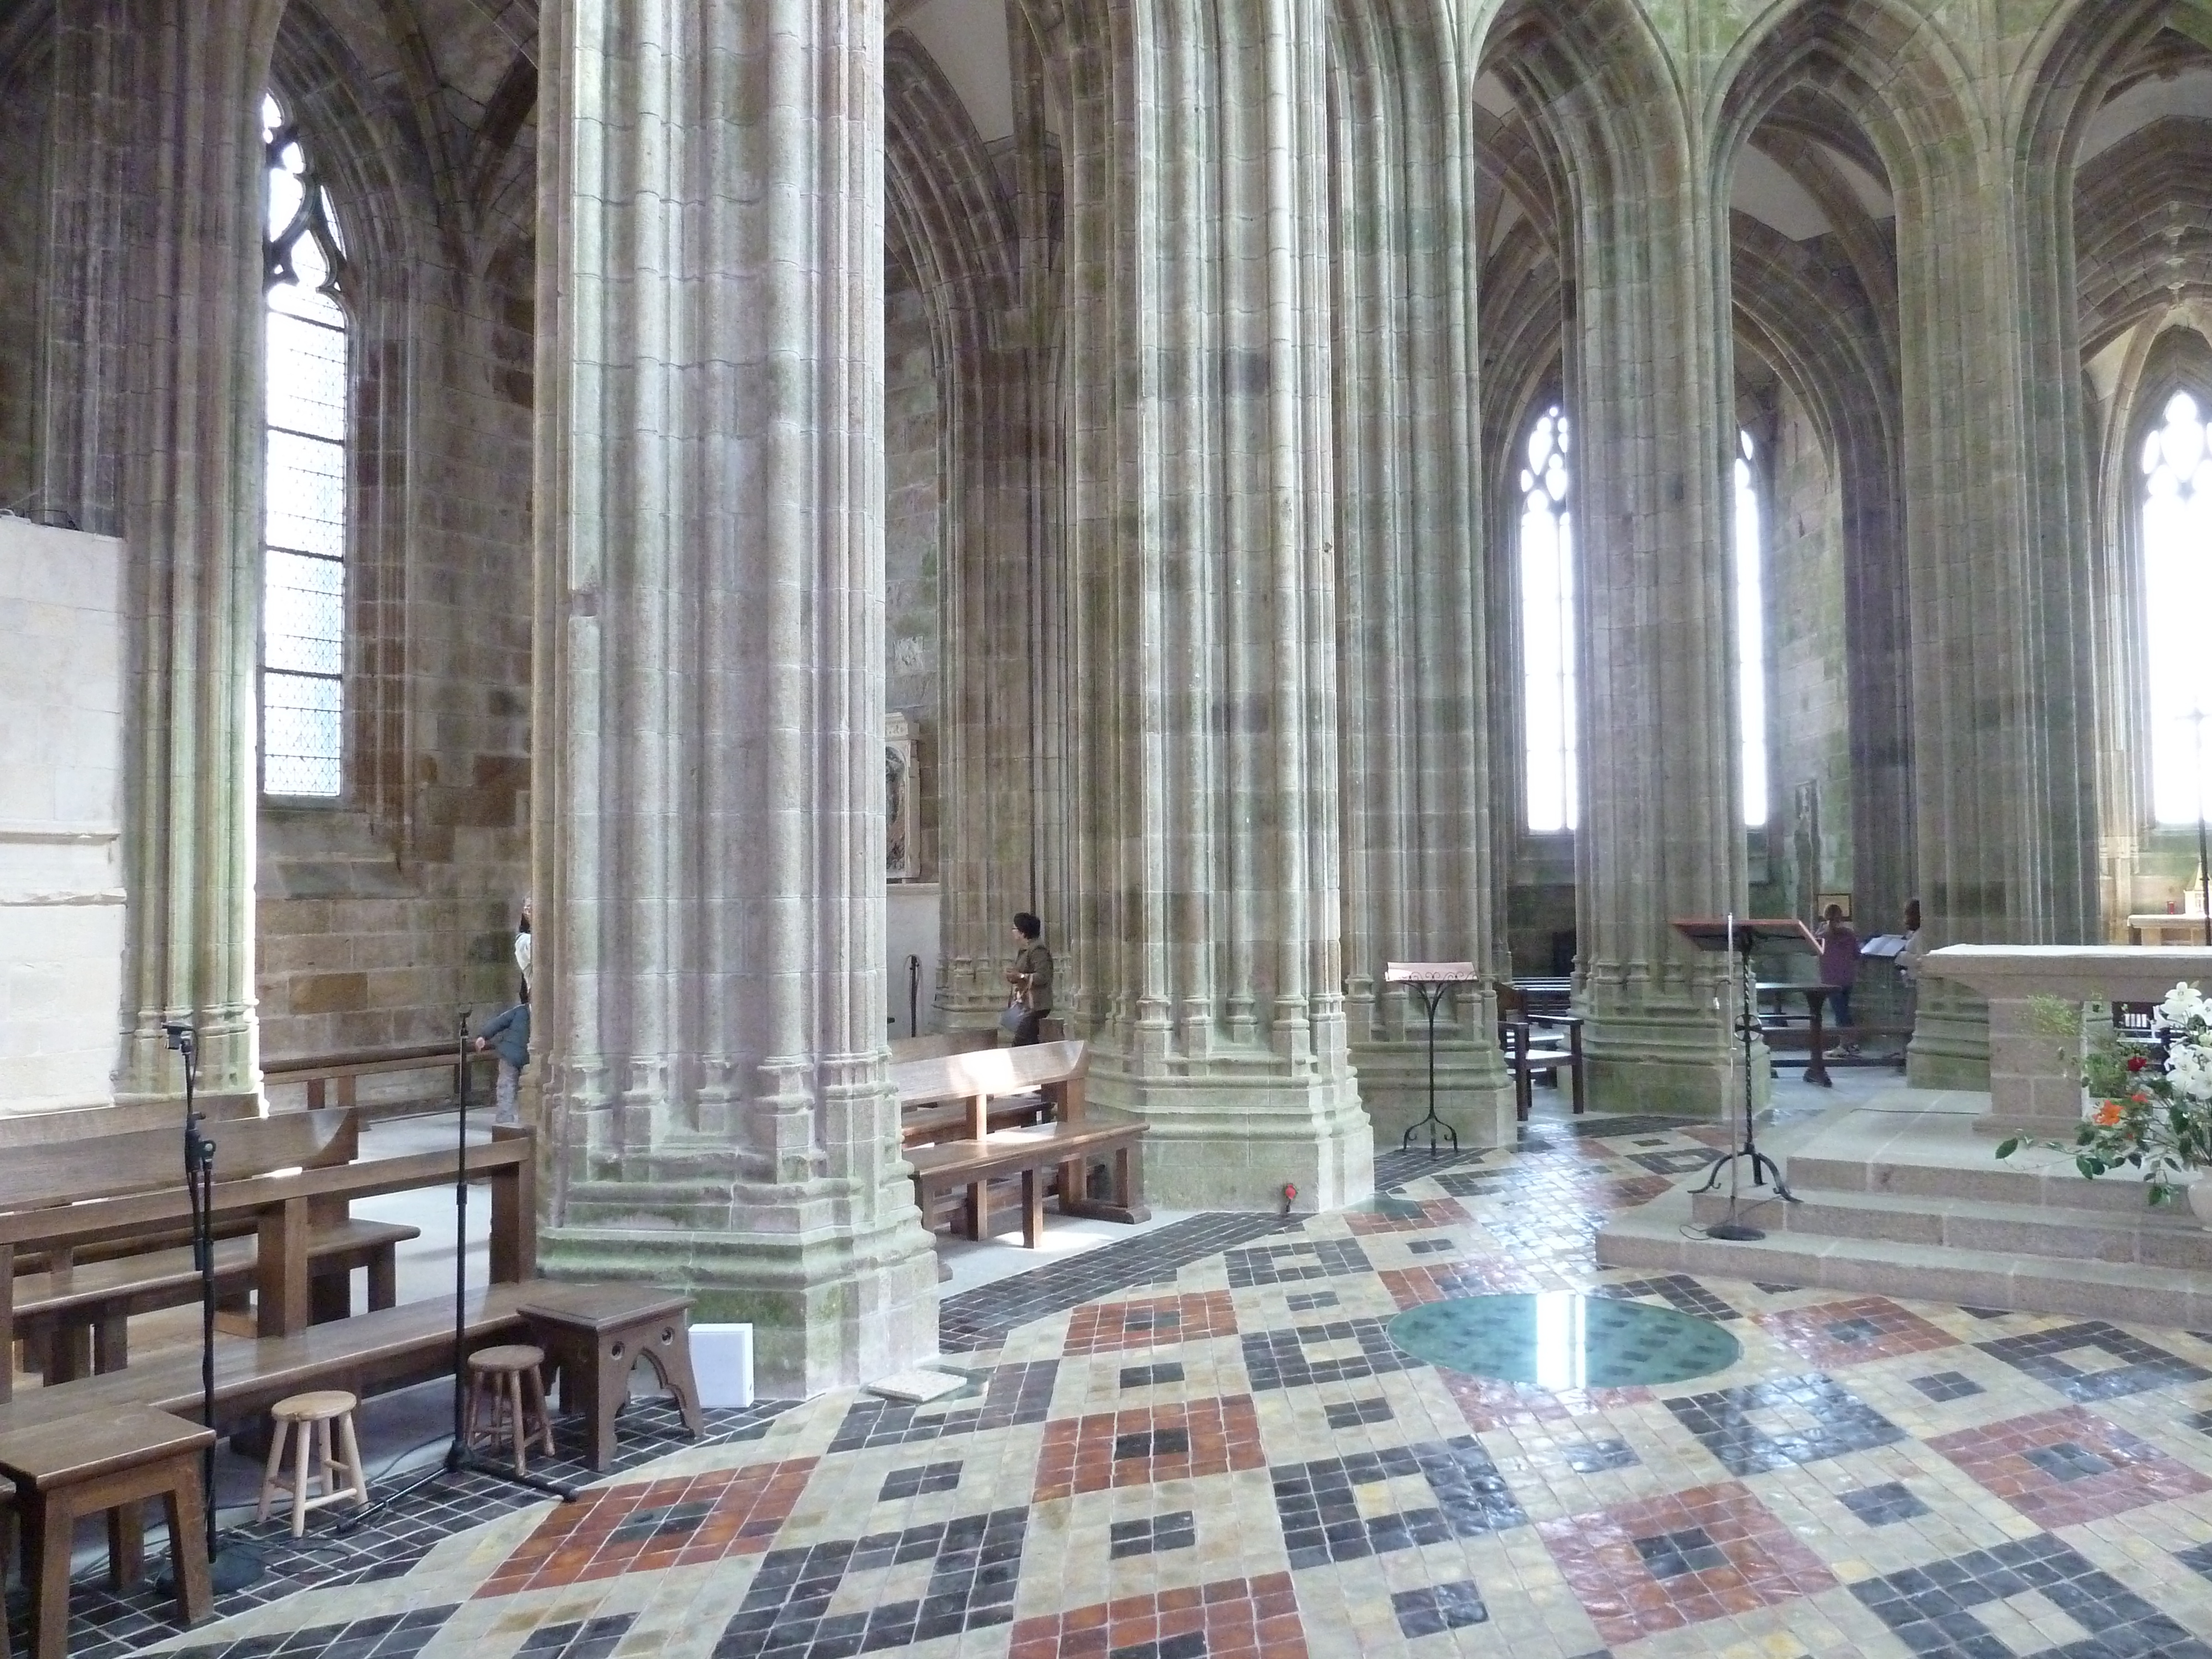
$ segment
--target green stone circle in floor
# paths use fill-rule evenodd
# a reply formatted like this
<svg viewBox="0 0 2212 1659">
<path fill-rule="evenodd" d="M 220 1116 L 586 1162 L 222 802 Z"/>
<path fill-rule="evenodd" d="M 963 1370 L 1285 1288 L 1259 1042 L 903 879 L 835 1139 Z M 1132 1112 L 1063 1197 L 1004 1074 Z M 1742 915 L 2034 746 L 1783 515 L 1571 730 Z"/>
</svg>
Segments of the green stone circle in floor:
<svg viewBox="0 0 2212 1659">
<path fill-rule="evenodd" d="M 1396 1316 L 1388 1331 L 1398 1348 L 1443 1368 L 1552 1389 L 1628 1387 L 1674 1382 L 1710 1374 L 1735 1363 L 1741 1352 L 1737 1338 L 1715 1322 L 1666 1307 L 1565 1292 L 1541 1292 L 1450 1299 L 1417 1306 Z"/>
</svg>

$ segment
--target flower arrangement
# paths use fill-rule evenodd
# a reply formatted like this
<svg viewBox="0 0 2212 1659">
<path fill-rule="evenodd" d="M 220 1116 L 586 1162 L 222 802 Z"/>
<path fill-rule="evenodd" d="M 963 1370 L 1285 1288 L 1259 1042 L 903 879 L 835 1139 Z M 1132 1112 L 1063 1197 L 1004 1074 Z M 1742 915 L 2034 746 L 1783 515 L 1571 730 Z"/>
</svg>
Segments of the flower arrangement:
<svg viewBox="0 0 2212 1659">
<path fill-rule="evenodd" d="M 2188 1175 L 2212 1162 L 2212 1004 L 2195 988 L 2181 982 L 2158 1005 L 2154 1026 L 2156 1040 L 2149 1044 L 2126 1040 L 2107 1028 L 2092 1041 L 2083 1058 L 2083 1082 L 2094 1103 L 2070 1143 L 2013 1137 L 1998 1145 L 1996 1156 L 2007 1158 L 2025 1147 L 2039 1146 L 2071 1152 L 2080 1174 L 2092 1179 L 2125 1167 L 2141 1172 L 2152 1205 L 2172 1203 L 2183 1192 Z M 2081 1028 L 2078 1010 L 2055 999 L 2037 1011 L 2038 1023 L 2053 1035 L 2075 1038 Z"/>
</svg>

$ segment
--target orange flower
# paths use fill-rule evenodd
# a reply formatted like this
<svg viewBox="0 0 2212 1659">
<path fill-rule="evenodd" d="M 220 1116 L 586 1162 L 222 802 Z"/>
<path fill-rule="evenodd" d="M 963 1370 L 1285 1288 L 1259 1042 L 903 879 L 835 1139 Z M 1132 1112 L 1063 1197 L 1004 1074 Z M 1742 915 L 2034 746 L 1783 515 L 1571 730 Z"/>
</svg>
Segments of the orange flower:
<svg viewBox="0 0 2212 1659">
<path fill-rule="evenodd" d="M 2100 1127 L 2111 1127 L 2119 1124 L 2123 1115 L 2123 1107 L 2118 1101 L 2108 1100 L 2100 1103 L 2094 1112 L 2093 1121 Z"/>
</svg>

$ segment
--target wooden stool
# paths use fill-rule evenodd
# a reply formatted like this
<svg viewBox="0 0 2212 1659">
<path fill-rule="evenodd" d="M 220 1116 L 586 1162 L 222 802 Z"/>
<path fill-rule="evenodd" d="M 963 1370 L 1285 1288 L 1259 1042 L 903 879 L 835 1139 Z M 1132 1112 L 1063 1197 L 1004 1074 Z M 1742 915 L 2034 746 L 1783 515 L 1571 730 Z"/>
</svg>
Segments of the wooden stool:
<svg viewBox="0 0 2212 1659">
<path fill-rule="evenodd" d="M 288 1436 L 293 1437 L 295 1449 L 290 1493 L 293 1536 L 304 1534 L 307 1511 L 343 1499 L 363 1504 L 368 1498 L 353 1419 L 357 1400 L 350 1392 L 324 1389 L 290 1396 L 278 1401 L 270 1410 L 276 1428 L 269 1453 L 256 1520 L 267 1520 L 273 1498 L 284 1492 L 281 1469 Z M 334 1423 L 342 1449 L 341 1458 L 333 1458 L 332 1433 Z M 312 1499 L 307 1494 L 311 1482 L 319 1483 L 321 1491 Z M 341 1469 L 348 1478 L 345 1486 L 337 1484 Z M 312 1431 L 313 1463 L 309 1462 Z"/>
<path fill-rule="evenodd" d="M 480 1401 L 489 1404 L 488 1421 L 481 1426 L 493 1445 L 498 1444 L 503 1427 L 511 1437 L 517 1474 L 526 1474 L 526 1446 L 533 1435 L 542 1437 L 543 1449 L 550 1456 L 555 1449 L 545 1401 L 541 1368 L 546 1356 L 540 1348 L 520 1344 L 489 1346 L 468 1357 L 470 1381 L 464 1427 L 464 1445 L 473 1449 L 479 1432 Z M 536 1412 L 537 1427 L 533 1432 L 526 1407 L 526 1380 L 529 1408 Z"/>
<path fill-rule="evenodd" d="M 108 1519 L 110 1583 L 119 1590 L 134 1583 L 143 1565 L 143 1503 L 154 1497 L 162 1499 L 167 1522 L 179 1611 L 185 1623 L 199 1623 L 212 1613 L 199 1452 L 215 1439 L 208 1429 L 150 1408 L 127 1406 L 88 1410 L 53 1422 L 0 1434 L 0 1472 L 14 1483 L 27 1536 L 34 1659 L 66 1659 L 71 1536 L 78 1517 L 105 1511 Z"/>
<path fill-rule="evenodd" d="M 692 1437 L 702 1433 L 698 1393 L 689 1351 L 687 1315 L 693 1298 L 645 1285 L 550 1285 L 517 1310 L 556 1368 L 563 1410 L 582 1413 L 587 1425 L 590 1466 L 596 1470 L 605 1468 L 613 1453 L 615 1417 L 627 1399 L 629 1374 L 641 1358 L 653 1369 L 663 1389 L 673 1396 Z"/>
</svg>

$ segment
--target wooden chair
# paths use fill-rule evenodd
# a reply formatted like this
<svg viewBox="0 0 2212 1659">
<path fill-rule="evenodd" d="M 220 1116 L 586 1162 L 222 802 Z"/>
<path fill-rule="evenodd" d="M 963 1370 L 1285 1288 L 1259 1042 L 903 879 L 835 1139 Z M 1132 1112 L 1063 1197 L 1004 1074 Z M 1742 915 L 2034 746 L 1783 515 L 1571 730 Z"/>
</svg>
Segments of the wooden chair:
<svg viewBox="0 0 2212 1659">
<path fill-rule="evenodd" d="M 332 1389 L 299 1394 L 278 1401 L 270 1412 L 277 1429 L 270 1451 L 256 1520 L 267 1520 L 273 1498 L 287 1492 L 282 1481 L 282 1466 L 287 1437 L 295 1439 L 294 1479 L 289 1490 L 294 1537 L 304 1534 L 307 1511 L 342 1500 L 364 1504 L 368 1498 L 354 1423 L 356 1398 L 352 1393 Z M 310 1498 L 310 1485 L 320 1486 L 319 1493 Z M 347 1478 L 343 1487 L 337 1483 L 341 1470 Z M 337 1438 L 337 1456 L 333 1455 L 333 1430 Z"/>
</svg>

